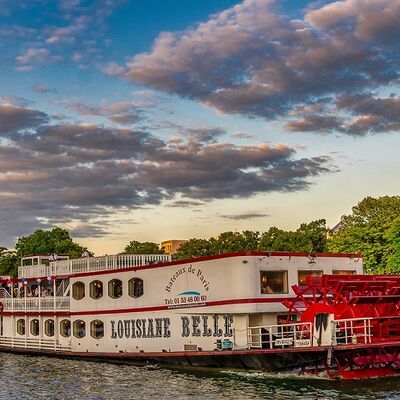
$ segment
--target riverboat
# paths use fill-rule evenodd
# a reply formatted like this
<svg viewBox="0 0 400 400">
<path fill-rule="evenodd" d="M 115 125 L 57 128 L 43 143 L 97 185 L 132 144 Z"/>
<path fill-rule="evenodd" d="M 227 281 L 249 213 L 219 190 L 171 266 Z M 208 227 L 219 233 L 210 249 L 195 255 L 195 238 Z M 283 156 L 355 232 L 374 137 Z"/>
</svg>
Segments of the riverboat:
<svg viewBox="0 0 400 400">
<path fill-rule="evenodd" d="M 170 255 L 120 255 L 71 259 L 65 256 L 33 255 L 22 258 L 17 280 L 2 276 L 0 292 L 0 350 L 75 358 L 127 360 L 142 364 L 188 365 L 198 367 L 255 369 L 268 371 L 294 369 L 303 374 L 313 374 L 345 379 L 373 377 L 400 373 L 400 275 L 363 275 L 362 256 L 355 254 L 316 254 L 281 252 L 239 252 L 173 262 Z"/>
</svg>

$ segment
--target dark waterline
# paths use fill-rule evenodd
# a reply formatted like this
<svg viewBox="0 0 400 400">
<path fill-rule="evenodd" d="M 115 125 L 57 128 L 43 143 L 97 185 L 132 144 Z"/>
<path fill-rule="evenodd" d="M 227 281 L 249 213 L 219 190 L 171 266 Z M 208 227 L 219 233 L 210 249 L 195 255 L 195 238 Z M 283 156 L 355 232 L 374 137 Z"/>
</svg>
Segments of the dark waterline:
<svg viewBox="0 0 400 400">
<path fill-rule="evenodd" d="M 341 399 L 400 399 L 400 378 L 391 378 L 367 381 L 345 382 L 306 378 L 301 378 L 291 375 L 257 373 L 259 372 L 173 370 L 155 367 L 139 367 L 131 365 L 81 361 L 0 353 L 0 399 L 13 399 L 17 400 L 28 399 L 102 399 L 235 399 L 308 400 Z"/>
</svg>

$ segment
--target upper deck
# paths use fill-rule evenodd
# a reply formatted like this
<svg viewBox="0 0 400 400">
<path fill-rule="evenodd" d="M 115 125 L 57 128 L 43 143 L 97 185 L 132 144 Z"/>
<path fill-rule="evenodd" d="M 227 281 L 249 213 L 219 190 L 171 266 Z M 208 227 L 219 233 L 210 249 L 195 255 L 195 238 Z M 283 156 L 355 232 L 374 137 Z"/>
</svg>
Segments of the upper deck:
<svg viewBox="0 0 400 400">
<path fill-rule="evenodd" d="M 24 257 L 22 261 L 31 261 L 30 265 L 23 265 L 18 268 L 18 278 L 38 278 L 52 276 L 70 276 L 81 273 L 95 271 L 124 269 L 130 267 L 137 267 L 154 264 L 171 262 L 171 254 L 147 254 L 143 255 L 123 254 L 118 255 L 95 257 L 86 257 L 75 259 L 69 259 L 66 257 L 57 261 L 50 261 L 50 256 L 34 256 Z"/>
</svg>

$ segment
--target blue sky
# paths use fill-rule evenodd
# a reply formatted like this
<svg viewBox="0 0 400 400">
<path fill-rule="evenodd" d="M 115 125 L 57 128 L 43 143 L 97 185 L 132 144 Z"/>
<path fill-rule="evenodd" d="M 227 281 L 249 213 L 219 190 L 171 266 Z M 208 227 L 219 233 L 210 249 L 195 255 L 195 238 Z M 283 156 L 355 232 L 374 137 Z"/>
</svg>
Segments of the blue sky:
<svg viewBox="0 0 400 400">
<path fill-rule="evenodd" d="M 117 0 L 0 1 L 0 244 L 11 248 L 18 237 L 32 233 L 37 228 L 65 227 L 80 242 L 99 254 L 120 252 L 130 240 L 160 241 L 172 238 L 211 237 L 223 231 L 248 229 L 266 231 L 271 225 L 293 230 L 301 223 L 324 217 L 331 227 L 365 196 L 398 195 L 400 107 L 399 86 L 399 33 L 400 4 L 397 0 L 291 1 L 255 0 L 214 0 L 210 1 L 162 0 L 137 1 Z"/>
</svg>

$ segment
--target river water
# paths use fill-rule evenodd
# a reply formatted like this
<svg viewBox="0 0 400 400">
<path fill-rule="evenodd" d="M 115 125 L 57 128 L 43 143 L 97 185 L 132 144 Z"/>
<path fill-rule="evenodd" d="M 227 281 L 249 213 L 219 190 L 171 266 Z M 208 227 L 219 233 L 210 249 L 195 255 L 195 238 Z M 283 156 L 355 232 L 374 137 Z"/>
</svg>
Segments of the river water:
<svg viewBox="0 0 400 400">
<path fill-rule="evenodd" d="M 0 353 L 0 399 L 13 399 L 17 400 L 30 399 L 91 399 L 95 400 L 110 399 L 114 400 L 141 399 L 246 399 L 293 400 L 302 399 L 307 400 L 342 399 L 400 399 L 400 378 L 390 378 L 368 381 L 348 382 L 298 377 L 286 374 L 267 374 L 255 372 L 174 370 L 155 367 L 139 367 L 131 365 L 81 361 Z"/>
</svg>

